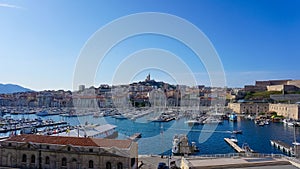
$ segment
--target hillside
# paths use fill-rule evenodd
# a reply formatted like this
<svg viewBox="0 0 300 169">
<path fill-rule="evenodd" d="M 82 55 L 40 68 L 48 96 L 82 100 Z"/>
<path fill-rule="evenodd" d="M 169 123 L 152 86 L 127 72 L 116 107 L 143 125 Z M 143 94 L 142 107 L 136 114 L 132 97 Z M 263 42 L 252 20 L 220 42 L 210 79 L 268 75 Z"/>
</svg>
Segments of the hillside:
<svg viewBox="0 0 300 169">
<path fill-rule="evenodd" d="M 21 86 L 13 84 L 0 84 L 0 94 L 7 94 L 11 93 L 24 92 L 32 91 L 31 89 L 25 88 Z"/>
</svg>

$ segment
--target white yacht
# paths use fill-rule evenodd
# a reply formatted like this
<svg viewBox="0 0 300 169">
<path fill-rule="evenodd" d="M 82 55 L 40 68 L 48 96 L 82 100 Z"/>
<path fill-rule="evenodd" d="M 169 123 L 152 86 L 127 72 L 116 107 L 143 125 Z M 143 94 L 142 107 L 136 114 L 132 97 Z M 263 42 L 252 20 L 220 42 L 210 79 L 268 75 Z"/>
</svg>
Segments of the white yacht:
<svg viewBox="0 0 300 169">
<path fill-rule="evenodd" d="M 231 135 L 230 140 L 235 143 L 238 143 L 238 139 L 234 136 L 236 135 Z"/>
</svg>

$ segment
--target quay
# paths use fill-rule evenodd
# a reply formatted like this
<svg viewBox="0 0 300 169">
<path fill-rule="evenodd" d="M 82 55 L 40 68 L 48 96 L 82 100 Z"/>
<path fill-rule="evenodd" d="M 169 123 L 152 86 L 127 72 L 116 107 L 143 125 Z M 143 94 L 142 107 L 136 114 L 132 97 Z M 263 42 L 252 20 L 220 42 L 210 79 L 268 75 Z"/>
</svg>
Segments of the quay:
<svg viewBox="0 0 300 169">
<path fill-rule="evenodd" d="M 228 138 L 224 138 L 224 139 L 229 145 L 235 149 L 235 151 L 237 151 L 239 153 L 245 153 L 245 150 L 244 150 L 232 141 Z"/>
<path fill-rule="evenodd" d="M 175 168 L 177 167 L 183 169 L 211 169 L 230 168 L 234 168 L 247 169 L 251 168 L 260 169 L 297 169 L 300 165 L 300 160 L 280 154 L 260 154 L 256 153 L 252 154 L 238 153 L 232 153 L 230 154 L 213 154 L 197 156 L 188 156 L 184 157 L 174 156 L 163 156 L 163 157 L 156 155 L 139 155 L 139 166 L 138 164 L 139 169 L 150 169 L 157 168 L 159 163 L 164 163 L 171 168 Z"/>
<path fill-rule="evenodd" d="M 251 168 L 260 169 L 269 169 L 273 168 L 280 169 L 296 169 L 300 161 L 296 159 L 291 159 L 286 156 L 278 154 L 261 154 L 253 153 L 255 154 L 236 153 L 231 154 L 218 154 L 205 156 L 193 157 L 183 157 L 181 163 L 181 169 L 209 169 L 232 168 L 242 168 L 247 169 Z"/>
<path fill-rule="evenodd" d="M 274 146 L 276 148 L 281 150 L 282 152 L 287 154 L 291 156 L 292 155 L 294 154 L 294 148 L 288 144 L 282 141 L 278 140 L 270 140 L 272 146 Z"/>
</svg>

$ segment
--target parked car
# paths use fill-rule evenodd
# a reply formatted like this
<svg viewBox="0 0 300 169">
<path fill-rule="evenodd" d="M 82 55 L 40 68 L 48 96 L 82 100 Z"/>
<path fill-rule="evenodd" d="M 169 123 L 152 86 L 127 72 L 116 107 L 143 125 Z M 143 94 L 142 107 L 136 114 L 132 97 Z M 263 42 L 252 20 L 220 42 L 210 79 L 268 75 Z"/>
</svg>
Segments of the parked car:
<svg viewBox="0 0 300 169">
<path fill-rule="evenodd" d="M 167 163 L 161 162 L 158 164 L 158 168 L 156 169 L 169 169 L 169 167 L 165 164 Z"/>
</svg>

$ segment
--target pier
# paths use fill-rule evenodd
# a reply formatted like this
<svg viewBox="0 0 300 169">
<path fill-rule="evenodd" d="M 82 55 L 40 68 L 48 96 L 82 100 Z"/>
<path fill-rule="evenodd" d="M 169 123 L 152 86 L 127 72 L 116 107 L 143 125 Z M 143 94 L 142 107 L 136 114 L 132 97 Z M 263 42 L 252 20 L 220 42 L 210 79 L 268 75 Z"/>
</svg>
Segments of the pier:
<svg viewBox="0 0 300 169">
<path fill-rule="evenodd" d="M 282 141 L 278 140 L 270 140 L 272 146 L 276 147 L 276 148 L 281 150 L 283 152 L 291 156 L 292 155 L 294 154 L 294 148 L 288 144 Z"/>
<path fill-rule="evenodd" d="M 235 151 L 237 151 L 239 153 L 245 153 L 245 150 L 244 150 L 232 141 L 228 138 L 224 138 L 224 139 L 231 147 L 235 149 Z"/>
</svg>

